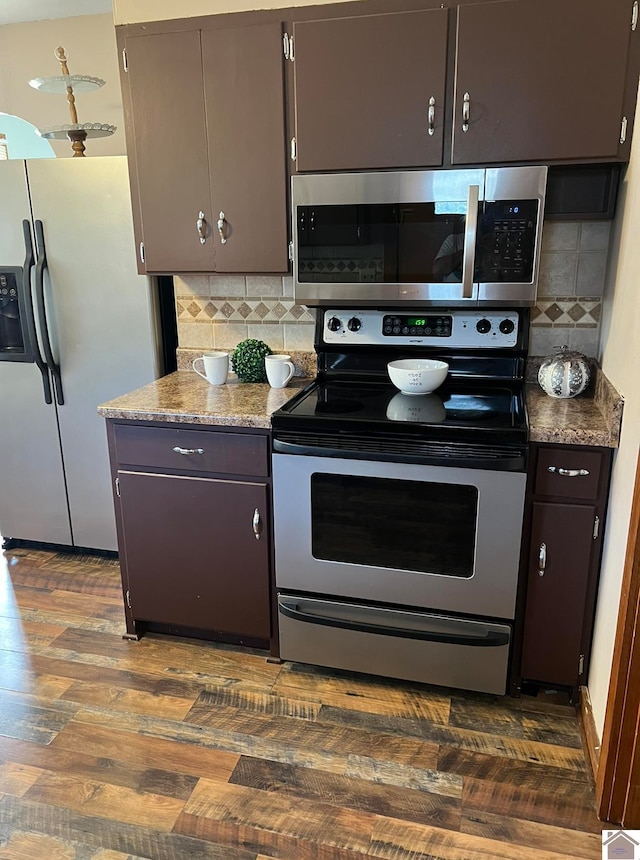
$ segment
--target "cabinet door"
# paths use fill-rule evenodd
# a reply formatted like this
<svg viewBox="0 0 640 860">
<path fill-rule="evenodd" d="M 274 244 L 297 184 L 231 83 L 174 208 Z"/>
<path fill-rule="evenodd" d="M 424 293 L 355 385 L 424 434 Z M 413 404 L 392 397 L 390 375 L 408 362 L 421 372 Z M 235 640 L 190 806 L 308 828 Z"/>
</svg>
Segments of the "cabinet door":
<svg viewBox="0 0 640 860">
<path fill-rule="evenodd" d="M 209 174 L 199 31 L 127 37 L 126 43 L 137 178 L 147 272 L 190 272 L 214 270 L 214 247 L 211 232 L 212 216 L 209 189 Z M 208 234 L 204 243 L 200 241 L 197 222 L 201 211 L 208 223 Z"/>
<path fill-rule="evenodd" d="M 578 678 L 578 667 L 590 562 L 592 553 L 595 510 L 594 506 L 534 502 L 526 605 L 522 662 L 522 675 L 525 679 L 574 686 Z"/>
<path fill-rule="evenodd" d="M 218 480 L 207 478 L 119 471 L 124 544 L 132 613 L 136 620 L 157 622 L 266 639 L 270 636 L 269 574 L 269 531 L 267 527 L 267 488 L 265 484 Z M 253 524 L 256 508 L 263 526 L 260 539 L 256 541 Z"/>
<path fill-rule="evenodd" d="M 452 161 L 457 164 L 585 158 L 614 158 L 618 155 L 632 3 L 592 0 L 512 0 L 459 6 Z M 469 130 L 463 131 L 464 95 L 469 95 Z"/>
<path fill-rule="evenodd" d="M 425 166 L 439 166 L 442 161 L 447 32 L 447 9 L 430 10 L 295 23 L 294 30 L 295 117 L 298 171 L 310 171 Z M 429 133 L 429 102 L 433 97 L 433 135 Z"/>
<path fill-rule="evenodd" d="M 263 25 L 202 32 L 202 47 L 212 202 L 215 223 L 216 272 L 286 272 L 288 266 L 287 196 L 282 44 L 280 24 Z M 216 224 L 221 217 L 224 222 L 221 226 L 226 242 L 222 243 Z"/>
</svg>

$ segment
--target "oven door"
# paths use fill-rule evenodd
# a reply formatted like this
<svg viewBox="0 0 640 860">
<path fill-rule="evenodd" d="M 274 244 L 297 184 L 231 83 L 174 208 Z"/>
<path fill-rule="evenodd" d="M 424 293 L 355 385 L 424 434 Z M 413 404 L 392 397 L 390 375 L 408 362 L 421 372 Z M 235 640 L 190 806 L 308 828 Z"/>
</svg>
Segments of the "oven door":
<svg viewBox="0 0 640 860">
<path fill-rule="evenodd" d="M 514 619 L 526 477 L 523 473 L 486 471 L 474 469 L 274 454 L 273 460 L 276 584 L 279 591 L 294 591 L 479 616 Z"/>
</svg>

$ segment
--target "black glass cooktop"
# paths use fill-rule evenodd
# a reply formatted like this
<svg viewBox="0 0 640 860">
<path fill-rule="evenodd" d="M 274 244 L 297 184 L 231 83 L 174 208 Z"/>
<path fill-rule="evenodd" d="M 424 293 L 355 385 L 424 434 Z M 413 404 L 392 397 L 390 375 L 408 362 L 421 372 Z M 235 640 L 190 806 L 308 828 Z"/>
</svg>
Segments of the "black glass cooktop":
<svg viewBox="0 0 640 860">
<path fill-rule="evenodd" d="M 470 381 L 447 383 L 431 394 L 417 395 L 402 394 L 388 381 L 365 382 L 350 380 L 330 379 L 317 381 L 304 390 L 271 417 L 274 429 L 281 426 L 291 429 L 294 424 L 318 431 L 325 425 L 362 430 L 368 428 L 394 432 L 395 427 L 401 432 L 410 426 L 444 433 L 466 431 L 486 431 L 492 434 L 526 433 L 526 418 L 520 386 L 475 384 Z"/>
</svg>

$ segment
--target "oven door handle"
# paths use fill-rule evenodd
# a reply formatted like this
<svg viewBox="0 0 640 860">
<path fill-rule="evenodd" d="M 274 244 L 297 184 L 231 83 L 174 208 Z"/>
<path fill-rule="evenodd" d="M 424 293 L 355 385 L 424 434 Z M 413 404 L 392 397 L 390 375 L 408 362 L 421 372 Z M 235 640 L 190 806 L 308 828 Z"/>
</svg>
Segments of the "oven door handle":
<svg viewBox="0 0 640 860">
<path fill-rule="evenodd" d="M 478 636 L 439 632 L 437 631 L 409 629 L 369 623 L 317 614 L 302 610 L 297 601 L 286 601 L 280 598 L 279 603 L 279 611 L 287 617 L 302 622 L 368 633 L 458 645 L 480 647 L 497 647 L 509 644 L 509 633 L 493 630 L 487 630 L 484 636 Z"/>
</svg>

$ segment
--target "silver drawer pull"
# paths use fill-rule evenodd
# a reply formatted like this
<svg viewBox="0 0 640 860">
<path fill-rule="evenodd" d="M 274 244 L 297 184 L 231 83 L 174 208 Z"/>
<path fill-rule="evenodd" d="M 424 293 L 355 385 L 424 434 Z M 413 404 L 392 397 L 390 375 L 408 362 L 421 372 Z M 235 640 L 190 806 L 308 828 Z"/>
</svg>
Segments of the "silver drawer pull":
<svg viewBox="0 0 640 860">
<path fill-rule="evenodd" d="M 547 471 L 563 476 L 572 477 L 583 476 L 587 476 L 591 473 L 585 469 L 566 469 L 559 467 L 549 466 Z"/>
<path fill-rule="evenodd" d="M 262 531 L 262 525 L 260 513 L 258 508 L 256 508 L 253 515 L 252 524 L 253 529 L 256 540 L 260 540 L 261 535 Z"/>
<path fill-rule="evenodd" d="M 538 575 L 543 578 L 545 571 L 546 567 L 547 553 L 547 548 L 545 543 L 541 543 L 539 550 L 538 563 Z"/>
<path fill-rule="evenodd" d="M 205 452 L 203 448 L 183 448 L 176 445 L 173 449 L 174 452 L 183 455 L 204 454 Z"/>
</svg>

